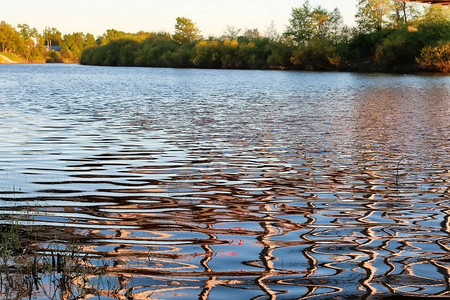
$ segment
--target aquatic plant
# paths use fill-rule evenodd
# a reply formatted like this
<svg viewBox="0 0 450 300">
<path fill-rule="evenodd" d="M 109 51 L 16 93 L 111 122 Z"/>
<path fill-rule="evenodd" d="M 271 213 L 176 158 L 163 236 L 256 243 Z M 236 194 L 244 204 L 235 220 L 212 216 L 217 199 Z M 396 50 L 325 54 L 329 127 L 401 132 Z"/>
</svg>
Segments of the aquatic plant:
<svg viewBox="0 0 450 300">
<path fill-rule="evenodd" d="M 16 220 L 11 220 L 5 224 L 0 225 L 0 298 L 5 299 L 37 298 L 52 299 L 60 298 L 71 299 L 83 298 L 89 295 L 99 296 L 102 292 L 101 287 L 105 285 L 112 286 L 112 282 L 106 282 L 104 280 L 115 281 L 115 278 L 105 278 L 106 271 L 108 266 L 104 259 L 83 252 L 83 247 L 77 239 L 69 241 L 56 237 L 43 243 L 37 241 L 37 232 L 33 226 L 22 225 Z"/>
</svg>

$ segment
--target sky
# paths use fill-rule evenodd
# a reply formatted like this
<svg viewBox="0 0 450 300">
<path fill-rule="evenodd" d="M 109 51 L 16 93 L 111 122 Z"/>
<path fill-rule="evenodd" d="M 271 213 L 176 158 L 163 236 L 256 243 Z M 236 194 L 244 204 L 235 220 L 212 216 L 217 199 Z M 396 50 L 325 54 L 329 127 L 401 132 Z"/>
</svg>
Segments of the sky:
<svg viewBox="0 0 450 300">
<path fill-rule="evenodd" d="M 304 2 L 303 0 L 193 0 L 80 0 L 75 1 L 61 0 L 0 0 L 0 19 L 14 26 L 24 23 L 36 28 L 41 32 L 46 26 L 55 27 L 64 34 L 76 32 L 92 33 L 96 36 L 102 35 L 106 30 L 111 28 L 127 32 L 135 33 L 141 30 L 153 32 L 163 31 L 173 33 L 177 17 L 187 17 L 195 23 L 204 37 L 222 35 L 228 25 L 242 29 L 252 29 L 256 28 L 263 34 L 273 21 L 279 33 L 283 32 L 288 24 L 292 8 L 301 6 Z M 345 24 L 353 26 L 356 9 L 356 0 L 309 0 L 312 6 L 321 6 L 329 10 L 338 7 L 343 15 Z"/>
</svg>

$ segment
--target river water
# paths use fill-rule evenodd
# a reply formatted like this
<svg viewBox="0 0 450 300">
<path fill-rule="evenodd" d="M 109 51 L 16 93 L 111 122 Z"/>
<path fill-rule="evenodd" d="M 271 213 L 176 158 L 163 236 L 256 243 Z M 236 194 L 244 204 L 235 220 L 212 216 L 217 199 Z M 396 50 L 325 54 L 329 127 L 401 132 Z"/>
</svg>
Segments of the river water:
<svg viewBox="0 0 450 300">
<path fill-rule="evenodd" d="M 432 296 L 450 296 L 450 76 L 297 72 L 92 67 L 75 65 L 0 65 L 0 221 L 4 224 L 15 218 L 20 224 L 38 227 L 38 244 L 54 236 L 80 239 L 85 254 L 102 257 L 110 278 L 120 278 L 120 288 L 132 288 L 133 298 L 178 299 L 235 299 L 365 298 L 394 294 Z"/>
</svg>

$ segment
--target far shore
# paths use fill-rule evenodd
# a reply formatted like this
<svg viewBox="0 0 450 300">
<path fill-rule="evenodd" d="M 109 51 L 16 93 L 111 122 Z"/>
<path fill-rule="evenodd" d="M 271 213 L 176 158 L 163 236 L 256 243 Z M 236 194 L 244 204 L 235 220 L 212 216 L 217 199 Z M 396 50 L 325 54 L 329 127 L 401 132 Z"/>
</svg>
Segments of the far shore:
<svg viewBox="0 0 450 300">
<path fill-rule="evenodd" d="M 366 73 L 380 73 L 403 74 L 425 73 L 434 74 L 440 74 L 445 75 L 449 74 L 446 72 L 428 71 L 414 66 L 406 65 L 402 67 L 388 70 L 375 64 L 354 64 L 352 65 L 348 65 L 338 70 L 309 70 L 312 71 L 347 72 Z M 1 53 L 0 54 L 0 65 L 11 64 L 81 64 L 77 61 L 48 62 L 42 61 L 27 61 L 22 58 L 18 57 L 14 60 Z M 291 69 L 288 68 L 284 69 L 279 70 L 298 70 L 296 69 Z"/>
</svg>

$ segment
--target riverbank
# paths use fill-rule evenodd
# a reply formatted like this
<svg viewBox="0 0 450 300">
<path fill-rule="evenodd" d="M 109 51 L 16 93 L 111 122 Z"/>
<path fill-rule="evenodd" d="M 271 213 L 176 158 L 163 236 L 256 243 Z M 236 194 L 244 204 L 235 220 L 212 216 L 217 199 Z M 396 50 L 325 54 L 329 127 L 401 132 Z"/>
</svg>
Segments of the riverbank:
<svg viewBox="0 0 450 300">
<path fill-rule="evenodd" d="M 25 58 L 13 53 L 1 52 L 0 53 L 0 64 L 29 64 L 34 63 L 32 64 L 39 63 L 45 63 L 45 61 L 41 60 L 36 60 L 30 61 L 26 59 Z"/>
<path fill-rule="evenodd" d="M 14 60 L 7 56 L 2 53 L 0 53 L 0 64 L 14 64 L 18 63 L 14 58 Z"/>
<path fill-rule="evenodd" d="M 450 69 L 450 43 L 447 38 L 441 40 L 435 37 L 426 37 L 429 31 L 422 28 L 420 31 L 396 30 L 387 30 L 370 34 L 359 34 L 349 40 L 344 40 L 337 44 L 330 41 L 317 39 L 301 44 L 296 44 L 286 41 L 271 41 L 266 38 L 251 38 L 239 37 L 233 40 L 225 39 L 202 40 L 198 42 L 179 44 L 169 35 L 153 35 L 141 42 L 131 39 L 123 39 L 111 41 L 107 44 L 86 49 L 81 54 L 80 63 L 84 65 L 150 67 L 194 68 L 209 69 L 248 69 L 261 70 L 276 69 L 287 70 L 365 72 L 401 73 L 430 72 L 448 73 Z M 399 40 L 404 42 L 391 45 L 392 40 Z M 424 40 L 428 42 L 418 42 Z"/>
<path fill-rule="evenodd" d="M 24 58 L 13 53 L 0 52 L 0 64 L 34 64 L 55 63 L 66 63 L 70 64 L 79 63 L 78 61 L 70 60 L 63 60 L 57 57 L 55 59 L 54 55 L 50 55 L 44 59 L 32 60 L 27 60 Z"/>
<path fill-rule="evenodd" d="M 329 68 L 321 68 L 313 69 L 315 68 L 300 69 L 292 66 L 280 68 L 277 68 L 280 70 L 295 70 L 318 71 L 345 72 L 368 73 L 400 73 L 404 74 L 421 73 L 435 73 L 448 74 L 450 69 L 448 66 L 439 70 L 431 69 L 427 69 L 417 65 L 386 66 L 385 64 L 364 61 L 366 62 L 350 63 L 344 63 L 331 69 Z M 0 64 L 35 64 L 37 63 L 42 64 L 49 63 L 78 64 L 81 62 L 75 61 L 56 61 L 50 57 L 45 61 L 28 61 L 14 54 L 8 53 L 0 52 Z M 219 67 L 211 68 L 213 67 L 208 68 L 191 65 L 189 68 L 208 69 L 239 69 L 264 70 L 277 69 L 269 67 L 263 68 L 235 68 L 231 67 L 227 68 Z M 143 66 L 135 65 L 135 67 L 157 67 L 180 68 L 187 68 L 184 66 L 173 66 L 170 64 L 163 65 L 149 66 Z M 112 64 L 109 66 L 128 66 L 118 63 L 117 65 Z M 82 61 L 81 64 L 85 64 Z"/>
</svg>

